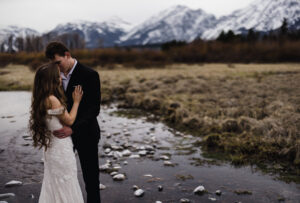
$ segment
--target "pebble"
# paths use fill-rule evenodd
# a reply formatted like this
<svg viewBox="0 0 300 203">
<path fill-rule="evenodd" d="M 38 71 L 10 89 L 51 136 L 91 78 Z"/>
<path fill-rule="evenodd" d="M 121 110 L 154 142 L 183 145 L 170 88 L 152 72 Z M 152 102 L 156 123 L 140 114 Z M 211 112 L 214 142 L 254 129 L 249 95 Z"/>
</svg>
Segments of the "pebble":
<svg viewBox="0 0 300 203">
<path fill-rule="evenodd" d="M 134 193 L 134 194 L 136 197 L 140 197 L 144 195 L 144 190 L 140 189 L 137 189 Z"/>
<path fill-rule="evenodd" d="M 113 153 L 113 157 L 117 159 L 120 158 L 124 157 L 122 156 L 124 155 L 120 152 L 116 151 Z"/>
<path fill-rule="evenodd" d="M 158 191 L 162 191 L 163 189 L 163 188 L 160 184 L 158 187 Z"/>
<path fill-rule="evenodd" d="M 123 147 L 115 145 L 113 145 L 110 147 L 114 150 L 123 150 Z"/>
<path fill-rule="evenodd" d="M 217 199 L 212 197 L 207 198 L 212 201 L 217 201 Z"/>
<path fill-rule="evenodd" d="M 153 177 L 153 175 L 149 174 L 145 174 L 144 177 Z"/>
<path fill-rule="evenodd" d="M 114 165 L 113 170 L 117 171 L 123 167 L 119 166 L 115 166 Z"/>
<path fill-rule="evenodd" d="M 102 165 L 99 167 L 100 172 L 101 171 L 108 171 L 106 170 L 110 169 L 110 164 L 107 163 Z"/>
<path fill-rule="evenodd" d="M 215 194 L 219 196 L 222 194 L 221 190 L 216 190 Z"/>
<path fill-rule="evenodd" d="M 101 191 L 102 190 L 106 189 L 106 186 L 100 183 L 99 187 Z"/>
<path fill-rule="evenodd" d="M 156 142 L 157 140 L 155 136 L 153 136 L 150 138 L 152 142 Z"/>
<path fill-rule="evenodd" d="M 122 153 L 123 156 L 129 156 L 133 153 L 129 150 L 124 150 Z"/>
<path fill-rule="evenodd" d="M 110 175 L 113 176 L 117 175 L 119 173 L 115 171 L 113 172 L 111 172 Z"/>
<path fill-rule="evenodd" d="M 183 203 L 189 203 L 190 201 L 190 200 L 186 198 L 184 198 L 180 199 L 180 202 Z"/>
<path fill-rule="evenodd" d="M 145 146 L 141 146 L 137 148 L 140 150 L 145 150 L 146 149 Z"/>
<path fill-rule="evenodd" d="M 199 187 L 195 188 L 193 192 L 195 193 L 193 194 L 199 194 L 200 195 L 204 194 L 205 190 L 204 186 L 197 186 Z"/>
<path fill-rule="evenodd" d="M 140 188 L 136 185 L 133 185 L 132 189 L 135 191 L 139 189 Z"/>
<path fill-rule="evenodd" d="M 128 165 L 128 162 L 126 161 L 123 162 L 124 165 Z"/>
<path fill-rule="evenodd" d="M 137 153 L 141 156 L 146 156 L 147 155 L 147 151 L 143 150 L 144 151 L 140 151 Z"/>
<path fill-rule="evenodd" d="M 123 174 L 118 174 L 114 176 L 113 175 L 113 180 L 117 181 L 121 181 L 125 180 L 125 175 Z"/>
<path fill-rule="evenodd" d="M 170 160 L 170 157 L 166 156 L 167 155 L 164 155 L 160 156 L 160 159 L 165 160 Z"/>
<path fill-rule="evenodd" d="M 106 148 L 104 152 L 107 154 L 111 152 L 111 149 L 110 148 Z"/>
<path fill-rule="evenodd" d="M 132 155 L 128 158 L 140 158 L 140 155 Z"/>
<path fill-rule="evenodd" d="M 103 149 L 110 148 L 111 148 L 111 144 L 107 143 L 104 143 L 103 145 Z"/>
<path fill-rule="evenodd" d="M 157 201 L 154 203 L 163 203 L 161 201 Z"/>
<path fill-rule="evenodd" d="M 145 148 L 147 151 L 154 151 L 155 150 L 153 146 L 149 145 L 146 145 Z"/>
<path fill-rule="evenodd" d="M 3 198 L 13 197 L 16 195 L 13 193 L 3 193 L 5 194 L 0 194 L 0 198 L 4 199 Z"/>
<path fill-rule="evenodd" d="M 174 164 L 172 162 L 168 161 L 164 161 L 164 165 L 167 166 L 174 166 Z"/>
<path fill-rule="evenodd" d="M 15 186 L 22 185 L 22 182 L 20 181 L 13 180 L 5 184 L 5 187 L 10 187 Z"/>
</svg>

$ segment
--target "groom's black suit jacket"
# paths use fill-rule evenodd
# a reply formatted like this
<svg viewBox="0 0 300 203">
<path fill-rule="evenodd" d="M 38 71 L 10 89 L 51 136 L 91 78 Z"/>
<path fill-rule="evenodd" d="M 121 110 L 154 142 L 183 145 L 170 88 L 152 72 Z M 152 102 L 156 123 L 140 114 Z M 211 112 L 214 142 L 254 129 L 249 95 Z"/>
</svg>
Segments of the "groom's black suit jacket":
<svg viewBox="0 0 300 203">
<path fill-rule="evenodd" d="M 83 96 L 79 106 L 77 116 L 75 121 L 71 127 L 73 131 L 72 137 L 73 143 L 75 148 L 82 147 L 89 147 L 89 144 L 94 143 L 98 143 L 100 136 L 100 129 L 97 121 L 97 117 L 100 111 L 100 103 L 101 99 L 99 74 L 94 70 L 83 65 L 77 62 L 74 71 L 73 71 L 65 93 L 67 98 L 67 108 L 70 113 L 73 103 L 72 93 L 75 85 L 81 85 L 83 90 Z"/>
</svg>

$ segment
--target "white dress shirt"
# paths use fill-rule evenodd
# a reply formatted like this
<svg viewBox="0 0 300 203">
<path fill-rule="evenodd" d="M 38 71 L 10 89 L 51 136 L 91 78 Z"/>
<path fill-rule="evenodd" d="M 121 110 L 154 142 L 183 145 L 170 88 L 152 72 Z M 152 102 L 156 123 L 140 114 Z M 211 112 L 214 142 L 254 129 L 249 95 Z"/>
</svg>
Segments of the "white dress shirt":
<svg viewBox="0 0 300 203">
<path fill-rule="evenodd" d="M 72 68 L 66 77 L 65 74 L 62 72 L 60 72 L 60 75 L 62 80 L 62 84 L 65 91 L 67 90 L 68 84 L 70 80 L 73 70 L 74 72 L 75 67 L 77 64 L 77 60 L 75 59 L 74 58 L 75 62 Z"/>
</svg>

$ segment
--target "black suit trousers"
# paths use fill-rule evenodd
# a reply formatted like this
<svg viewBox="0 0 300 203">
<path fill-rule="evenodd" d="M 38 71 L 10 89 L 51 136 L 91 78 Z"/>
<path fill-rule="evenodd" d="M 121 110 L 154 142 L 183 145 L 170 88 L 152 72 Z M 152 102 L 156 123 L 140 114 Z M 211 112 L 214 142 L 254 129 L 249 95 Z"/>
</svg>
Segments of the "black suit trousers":
<svg viewBox="0 0 300 203">
<path fill-rule="evenodd" d="M 100 185 L 99 178 L 99 170 L 98 149 L 98 142 L 93 142 L 86 145 L 80 145 L 76 146 L 76 150 L 77 150 L 80 161 L 81 166 L 84 180 L 85 184 L 85 188 L 87 193 L 87 203 L 99 203 L 101 202 L 100 198 L 99 183 Z"/>
</svg>

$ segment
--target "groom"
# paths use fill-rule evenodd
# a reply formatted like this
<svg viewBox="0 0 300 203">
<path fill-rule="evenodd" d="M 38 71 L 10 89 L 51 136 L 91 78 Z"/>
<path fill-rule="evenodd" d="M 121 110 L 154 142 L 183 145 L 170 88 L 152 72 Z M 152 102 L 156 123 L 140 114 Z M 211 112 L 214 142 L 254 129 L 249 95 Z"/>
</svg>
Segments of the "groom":
<svg viewBox="0 0 300 203">
<path fill-rule="evenodd" d="M 67 99 L 67 108 L 70 112 L 73 103 L 72 94 L 74 86 L 81 85 L 84 93 L 78 111 L 77 117 L 73 125 L 70 127 L 65 126 L 61 129 L 53 132 L 54 135 L 59 138 L 64 138 L 71 135 L 74 146 L 78 153 L 80 161 L 87 194 L 87 203 L 100 203 L 99 178 L 98 144 L 100 137 L 100 129 L 97 121 L 97 117 L 100 111 L 100 101 L 101 99 L 99 74 L 95 71 L 79 63 L 76 59 L 72 57 L 69 50 L 65 46 L 65 45 L 59 42 L 50 42 L 47 46 L 45 51 L 46 57 L 58 65 L 61 73 L 62 83 Z"/>
</svg>

